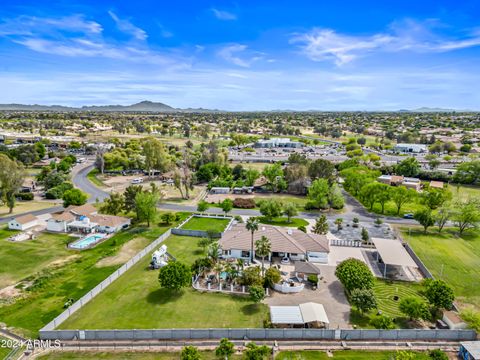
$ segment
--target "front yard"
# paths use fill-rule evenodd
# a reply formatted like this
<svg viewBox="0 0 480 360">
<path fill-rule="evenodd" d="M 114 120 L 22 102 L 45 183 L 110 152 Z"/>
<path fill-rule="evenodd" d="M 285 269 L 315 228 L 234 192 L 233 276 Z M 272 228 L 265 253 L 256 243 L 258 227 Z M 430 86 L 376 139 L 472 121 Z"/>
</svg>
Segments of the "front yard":
<svg viewBox="0 0 480 360">
<path fill-rule="evenodd" d="M 147 256 L 138 263 L 83 308 L 76 313 L 60 326 L 63 329 L 88 329 L 169 328 L 262 327 L 268 311 L 267 307 L 262 304 L 255 305 L 248 298 L 214 293 L 201 293 L 191 288 L 184 289 L 178 292 L 160 288 L 157 270 L 149 270 L 148 267 L 151 257 Z M 165 242 L 169 252 L 179 260 L 187 264 L 191 264 L 203 253 L 197 245 L 198 238 L 172 235 Z"/>
</svg>

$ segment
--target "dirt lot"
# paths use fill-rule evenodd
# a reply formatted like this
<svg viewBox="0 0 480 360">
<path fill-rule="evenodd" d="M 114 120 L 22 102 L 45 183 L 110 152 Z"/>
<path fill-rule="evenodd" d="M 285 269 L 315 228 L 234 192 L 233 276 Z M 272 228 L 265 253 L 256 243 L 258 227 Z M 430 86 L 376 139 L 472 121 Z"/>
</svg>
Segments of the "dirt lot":
<svg viewBox="0 0 480 360">
<path fill-rule="evenodd" d="M 142 178 L 144 183 L 137 184 L 149 189 L 151 183 L 153 183 L 159 187 L 164 196 L 164 200 L 168 202 L 181 202 L 186 204 L 195 203 L 204 190 L 204 186 L 195 186 L 193 190 L 190 194 L 190 199 L 186 200 L 182 199 L 179 191 L 172 185 L 167 184 L 163 181 L 152 179 L 146 176 L 133 175 L 125 176 L 96 176 L 102 181 L 105 186 L 104 190 L 108 192 L 114 191 L 115 192 L 123 192 L 128 186 L 132 185 L 132 180 L 138 178 Z"/>
</svg>

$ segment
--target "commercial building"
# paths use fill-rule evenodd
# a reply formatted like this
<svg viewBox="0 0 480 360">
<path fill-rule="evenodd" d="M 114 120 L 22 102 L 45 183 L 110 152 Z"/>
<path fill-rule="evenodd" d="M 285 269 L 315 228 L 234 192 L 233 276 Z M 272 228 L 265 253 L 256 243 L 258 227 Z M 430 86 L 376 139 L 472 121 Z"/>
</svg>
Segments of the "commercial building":
<svg viewBox="0 0 480 360">
<path fill-rule="evenodd" d="M 421 144 L 420 144 L 398 143 L 400 144 L 396 144 L 393 150 L 394 152 L 399 153 L 414 153 L 418 154 L 423 153 L 427 153 L 428 149 L 427 145 Z"/>
<path fill-rule="evenodd" d="M 291 141 L 291 139 L 287 138 L 272 138 L 268 139 L 265 139 L 257 141 L 254 145 L 254 147 L 259 148 L 300 148 L 304 146 L 304 144 L 300 142 L 296 141 Z"/>
</svg>

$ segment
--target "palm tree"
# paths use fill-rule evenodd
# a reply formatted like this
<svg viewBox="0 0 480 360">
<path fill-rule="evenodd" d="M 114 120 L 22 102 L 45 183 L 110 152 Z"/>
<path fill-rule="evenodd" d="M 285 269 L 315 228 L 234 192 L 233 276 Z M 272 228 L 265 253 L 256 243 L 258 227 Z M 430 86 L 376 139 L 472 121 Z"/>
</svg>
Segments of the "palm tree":
<svg viewBox="0 0 480 360">
<path fill-rule="evenodd" d="M 247 220 L 246 225 L 246 229 L 251 232 L 251 245 L 250 256 L 252 264 L 254 260 L 253 256 L 254 250 L 254 235 L 255 231 L 258 231 L 259 225 L 259 221 L 255 217 L 251 217 Z"/>
<path fill-rule="evenodd" d="M 215 265 L 218 262 L 220 249 L 218 242 L 213 242 L 209 247 L 208 252 L 208 256 L 212 261 Z"/>
<path fill-rule="evenodd" d="M 271 243 L 269 239 L 265 236 L 263 236 L 258 240 L 257 240 L 255 244 L 256 248 L 256 252 L 262 259 L 262 276 L 264 276 L 264 258 L 270 254 L 271 250 Z"/>
<path fill-rule="evenodd" d="M 223 270 L 224 270 L 224 266 L 221 262 L 217 262 L 213 269 L 216 274 L 217 279 L 219 284 L 220 284 L 220 275 Z"/>
</svg>

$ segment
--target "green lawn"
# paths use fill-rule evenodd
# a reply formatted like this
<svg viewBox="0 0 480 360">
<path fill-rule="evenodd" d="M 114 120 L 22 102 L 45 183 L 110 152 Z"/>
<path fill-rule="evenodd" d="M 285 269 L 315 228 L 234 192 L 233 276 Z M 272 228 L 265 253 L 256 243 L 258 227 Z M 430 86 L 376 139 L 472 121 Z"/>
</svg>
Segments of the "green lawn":
<svg viewBox="0 0 480 360">
<path fill-rule="evenodd" d="M 373 289 L 377 300 L 378 308 L 383 314 L 393 318 L 400 317 L 405 317 L 399 309 L 399 302 L 404 298 L 414 296 L 421 297 L 420 293 L 422 286 L 417 283 L 411 282 L 391 281 L 387 281 L 376 279 L 376 281 Z M 397 296 L 398 300 L 394 300 L 395 296 Z"/>
<path fill-rule="evenodd" d="M 117 254 L 125 243 L 135 239 L 141 239 L 147 243 L 151 242 L 168 229 L 168 227 L 154 225 L 150 228 L 143 227 L 134 227 L 124 232 L 117 234 L 91 249 L 74 253 L 78 256 L 59 266 L 45 268 L 29 277 L 32 284 L 24 297 L 13 303 L 8 303 L 0 306 L 0 319 L 10 327 L 14 327 L 17 332 L 26 336 L 36 337 L 38 330 L 64 310 L 63 305 L 68 298 L 78 299 L 104 279 L 119 267 L 120 263 L 109 266 L 96 266 L 101 259 L 108 258 Z M 19 253 L 18 264 L 23 264 L 24 255 Z M 16 265 L 12 269 L 17 269 L 21 265 Z M 183 219 L 188 215 L 184 214 Z"/>
<path fill-rule="evenodd" d="M 74 314 L 64 323 L 60 327 L 64 329 L 90 329 L 169 328 L 262 327 L 263 321 L 267 315 L 267 307 L 262 304 L 255 305 L 248 298 L 223 294 L 209 293 L 201 293 L 190 288 L 177 292 L 160 288 L 158 281 L 158 271 L 148 269 L 148 265 L 151 259 L 147 256 L 111 285 L 83 308 Z M 184 263 L 192 264 L 197 257 L 201 256 L 202 252 L 197 245 L 197 239 L 172 235 L 165 242 L 168 248 L 168 252 Z"/>
<path fill-rule="evenodd" d="M 280 217 L 271 219 L 273 220 L 268 220 L 264 217 L 260 217 L 258 218 L 260 222 L 260 223 L 278 226 L 294 227 L 297 228 L 300 226 L 306 226 L 309 224 L 306 220 L 298 218 L 291 218 L 289 223 L 286 217 Z"/>
<path fill-rule="evenodd" d="M 18 242 L 13 242 L 6 240 L 11 236 L 18 232 L 5 229 L 0 230 L 0 257 L 2 265 L 0 268 L 0 289 L 14 284 L 27 277 L 32 275 L 56 261 L 59 261 L 77 253 L 67 249 L 66 245 L 71 238 L 66 235 L 58 234 L 50 234 L 46 233 L 42 234 L 34 240 Z"/>
<path fill-rule="evenodd" d="M 284 194 L 256 194 L 254 199 L 258 208 L 263 200 L 270 200 L 272 199 L 280 201 L 283 205 L 287 204 L 292 203 L 296 206 L 299 211 L 304 211 L 305 205 L 309 201 L 307 197 L 303 196 Z"/>
<path fill-rule="evenodd" d="M 456 233 L 456 229 L 446 229 L 439 234 L 432 229 L 426 236 L 418 227 L 409 230 L 403 227 L 401 230 L 404 238 L 410 245 L 434 276 L 444 280 L 453 287 L 458 301 L 462 303 L 473 305 L 480 311 L 480 288 L 479 284 L 480 274 L 480 233 L 476 230 L 470 230 L 460 237 Z"/>
<path fill-rule="evenodd" d="M 338 351 L 333 351 L 333 357 L 329 357 L 325 351 L 282 351 L 274 358 L 277 360 L 325 360 L 330 359 L 351 360 L 355 359 L 356 360 L 388 360 L 392 359 L 396 352 L 388 351 L 371 351 L 349 350 L 340 350 Z M 428 355 L 425 353 L 416 352 L 416 360 L 429 359 Z"/>
<path fill-rule="evenodd" d="M 95 185 L 100 188 L 105 187 L 105 184 L 96 176 L 99 174 L 99 170 L 97 169 L 93 169 L 87 174 L 87 178 Z"/>
<path fill-rule="evenodd" d="M 212 230 L 216 232 L 223 232 L 230 221 L 230 219 L 220 218 L 195 217 L 192 217 L 188 222 L 184 224 L 181 228 L 187 230 L 204 230 L 202 231 Z"/>
<path fill-rule="evenodd" d="M 398 281 L 388 281 L 376 278 L 373 290 L 377 301 L 378 310 L 379 310 L 384 314 L 395 320 L 395 323 L 398 328 L 403 328 L 408 327 L 407 320 L 399 309 L 399 303 L 404 298 L 413 296 L 416 297 L 422 297 L 421 293 L 422 287 L 419 283 Z M 377 309 L 363 314 L 353 307 L 350 316 L 350 322 L 356 325 L 360 328 L 373 328 L 370 322 L 373 317 L 377 314 Z M 394 299 L 398 296 L 397 300 Z"/>
<path fill-rule="evenodd" d="M 452 193 L 452 199 L 455 200 L 465 200 L 472 197 L 480 197 L 480 186 L 458 185 L 454 184 L 450 184 L 448 187 L 449 189 Z"/>
<path fill-rule="evenodd" d="M 42 360 L 88 360 L 90 359 L 95 360 L 99 359 L 110 360 L 177 360 L 181 357 L 179 353 L 155 352 L 74 352 L 63 351 L 59 352 L 52 352 L 48 354 L 37 357 L 37 359 Z M 218 359 L 213 351 L 201 351 L 201 360 L 211 360 Z M 238 360 L 242 356 L 234 355 L 228 359 Z"/>
</svg>

